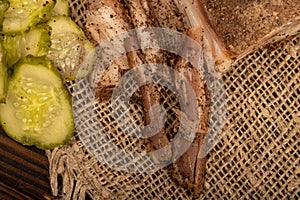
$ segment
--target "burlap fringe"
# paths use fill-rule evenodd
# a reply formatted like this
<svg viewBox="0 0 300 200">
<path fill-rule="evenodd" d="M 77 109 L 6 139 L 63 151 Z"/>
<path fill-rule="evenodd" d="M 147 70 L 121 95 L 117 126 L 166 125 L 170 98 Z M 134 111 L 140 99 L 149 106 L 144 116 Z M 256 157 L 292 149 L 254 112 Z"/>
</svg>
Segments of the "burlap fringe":
<svg viewBox="0 0 300 200">
<path fill-rule="evenodd" d="M 77 144 L 75 138 L 70 141 L 69 145 L 54 149 L 53 151 L 46 151 L 46 153 L 50 162 L 49 170 L 50 174 L 50 183 L 53 195 L 59 199 L 63 198 L 65 200 L 69 200 L 73 199 L 84 200 L 88 194 L 92 199 L 96 199 L 92 194 L 93 187 L 90 183 L 88 176 L 87 178 L 85 172 L 80 170 L 78 163 L 80 163 L 80 158 L 78 157 L 83 157 L 83 155 L 79 153 L 75 156 L 74 153 L 79 152 L 80 148 Z M 70 152 L 70 146 L 72 150 Z"/>
</svg>

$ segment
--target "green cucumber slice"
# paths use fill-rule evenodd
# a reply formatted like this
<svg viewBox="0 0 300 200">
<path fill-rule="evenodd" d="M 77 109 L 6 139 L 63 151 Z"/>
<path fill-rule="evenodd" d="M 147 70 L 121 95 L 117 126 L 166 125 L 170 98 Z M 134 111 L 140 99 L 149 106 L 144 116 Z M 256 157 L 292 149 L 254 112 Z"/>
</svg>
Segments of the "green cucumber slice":
<svg viewBox="0 0 300 200">
<path fill-rule="evenodd" d="M 4 19 L 4 15 L 5 11 L 9 8 L 9 4 L 8 0 L 0 0 L 0 30 L 2 30 L 2 24 Z"/>
<path fill-rule="evenodd" d="M 55 4 L 55 0 L 10 0 L 10 6 L 4 15 L 3 28 L 3 32 L 6 34 L 21 34 L 28 30 L 29 30 L 29 28 L 35 25 L 43 19 L 53 8 Z"/>
<path fill-rule="evenodd" d="M 3 45 L 7 52 L 7 56 L 6 58 L 8 66 L 12 66 L 14 64 L 20 59 L 25 57 L 28 55 L 36 56 L 37 57 L 44 56 L 47 54 L 50 44 L 50 30 L 49 32 L 50 27 L 47 28 L 45 24 L 45 26 L 41 28 L 35 28 L 23 34 L 19 35 L 12 36 L 8 35 L 4 36 L 4 38 Z"/>
<path fill-rule="evenodd" d="M 87 75 L 92 69 L 94 63 L 96 59 L 96 51 L 95 47 L 86 37 L 84 33 L 70 17 L 64 16 L 59 16 L 54 17 L 49 20 L 48 25 L 52 28 L 51 35 L 51 45 L 47 55 L 47 58 L 52 61 L 59 70 L 64 79 L 69 80 L 73 80 L 77 78 L 81 78 Z"/>
<path fill-rule="evenodd" d="M 73 135 L 74 125 L 72 110 L 71 99 L 70 95 L 67 91 L 57 70 L 52 66 L 50 62 L 42 58 L 27 57 L 16 65 L 12 78 L 10 79 L 5 104 L 0 104 L 0 120 L 3 128 L 7 135 L 24 145 L 34 145 L 42 149 L 52 149 L 59 145 L 65 144 Z"/>
<path fill-rule="evenodd" d="M 56 3 L 53 9 L 51 10 L 50 15 L 52 16 L 61 15 L 70 16 L 70 11 L 69 4 L 67 0 L 56 0 Z"/>
<path fill-rule="evenodd" d="M 7 68 L 4 60 L 5 55 L 3 47 L 2 46 L 0 42 L 0 103 L 4 102 L 6 94 L 7 84 Z"/>
</svg>

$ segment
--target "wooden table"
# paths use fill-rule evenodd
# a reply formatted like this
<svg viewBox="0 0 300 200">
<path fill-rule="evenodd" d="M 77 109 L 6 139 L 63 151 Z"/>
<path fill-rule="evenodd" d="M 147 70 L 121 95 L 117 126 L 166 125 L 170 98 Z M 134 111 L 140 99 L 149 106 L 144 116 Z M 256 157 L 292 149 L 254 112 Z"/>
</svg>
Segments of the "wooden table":
<svg viewBox="0 0 300 200">
<path fill-rule="evenodd" d="M 50 186 L 49 175 L 48 171 L 49 165 L 45 152 L 34 147 L 26 147 L 18 143 L 7 137 L 0 127 L 0 199 L 6 200 L 31 199 L 52 199 Z"/>
</svg>

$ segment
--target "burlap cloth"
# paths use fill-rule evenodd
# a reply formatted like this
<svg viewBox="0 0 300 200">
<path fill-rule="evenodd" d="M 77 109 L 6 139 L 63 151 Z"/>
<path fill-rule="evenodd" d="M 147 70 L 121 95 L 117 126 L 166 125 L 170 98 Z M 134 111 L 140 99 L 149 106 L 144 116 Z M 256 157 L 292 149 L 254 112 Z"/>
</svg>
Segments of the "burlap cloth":
<svg viewBox="0 0 300 200">
<path fill-rule="evenodd" d="M 299 151 L 300 119 L 300 48 L 299 19 L 292 19 L 293 23 L 288 23 L 284 26 L 279 25 L 277 30 L 267 34 L 269 39 L 253 46 L 238 57 L 233 65 L 223 76 L 226 92 L 227 116 L 223 132 L 217 143 L 209 154 L 204 187 L 199 197 L 201 199 L 300 199 L 300 155 Z M 51 186 L 54 194 L 58 199 L 191 199 L 187 190 L 176 185 L 167 170 L 163 169 L 150 173 L 134 174 L 122 172 L 112 169 L 100 162 L 90 154 L 80 140 L 77 133 L 74 138 L 66 145 L 47 152 L 50 163 Z M 95 104 L 95 109 L 99 117 L 104 131 L 120 145 L 131 150 L 142 149 L 144 144 L 137 139 L 126 137 L 118 128 L 110 113 L 111 108 L 110 101 Z M 70 2 L 74 19 L 84 30 L 85 18 L 84 14 L 86 7 L 82 1 L 78 0 Z M 137 104 L 131 104 L 131 117 L 142 125 L 142 108 Z M 161 93 L 164 94 L 164 103 L 171 108 L 174 103 L 169 93 L 161 89 Z M 178 122 L 170 117 L 167 126 Z M 69 83 L 68 88 L 72 91 L 73 84 Z"/>
</svg>

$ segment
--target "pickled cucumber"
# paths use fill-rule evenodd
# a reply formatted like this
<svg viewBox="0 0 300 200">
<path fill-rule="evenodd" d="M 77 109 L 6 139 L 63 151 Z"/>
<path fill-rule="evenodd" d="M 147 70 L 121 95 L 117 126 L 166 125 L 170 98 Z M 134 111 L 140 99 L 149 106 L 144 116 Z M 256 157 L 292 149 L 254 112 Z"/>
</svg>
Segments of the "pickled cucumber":
<svg viewBox="0 0 300 200">
<path fill-rule="evenodd" d="M 8 66 L 12 66 L 14 64 L 19 60 L 22 58 L 26 57 L 28 55 L 37 56 L 35 57 L 45 56 L 47 53 L 49 49 L 50 43 L 50 29 L 49 27 L 48 29 L 46 25 L 40 28 L 34 28 L 31 30 L 23 34 L 19 34 L 14 36 L 9 35 L 5 35 L 4 38 L 3 45 L 7 52 L 6 60 L 8 65 Z"/>
<path fill-rule="evenodd" d="M 0 41 L 0 103 L 4 102 L 6 94 L 7 82 L 7 74 L 8 76 L 7 67 L 5 61 L 5 51 Z"/>
<path fill-rule="evenodd" d="M 72 111 L 71 98 L 63 84 L 63 82 L 56 68 L 48 61 L 42 58 L 30 57 L 25 58 L 18 63 L 11 78 L 10 77 L 5 104 L 0 104 L 0 121 L 3 128 L 7 135 L 24 145 L 34 145 L 42 149 L 51 149 L 59 145 L 64 144 L 73 136 L 74 128 L 74 124 Z"/>
<path fill-rule="evenodd" d="M 81 78 L 87 75 L 91 70 L 96 59 L 96 49 L 94 45 L 86 38 L 83 31 L 78 27 L 76 23 L 72 21 L 70 17 L 64 16 L 59 15 L 54 17 L 49 20 L 48 24 L 51 28 L 51 45 L 47 55 L 47 58 L 52 61 L 59 70 L 64 79 L 68 80 L 72 80 L 77 78 Z"/>
<path fill-rule="evenodd" d="M 9 7 L 4 14 L 3 29 L 3 33 L 8 34 L 21 34 L 25 32 L 38 23 L 52 10 L 55 5 L 55 0 L 10 0 L 10 5 Z"/>
</svg>

